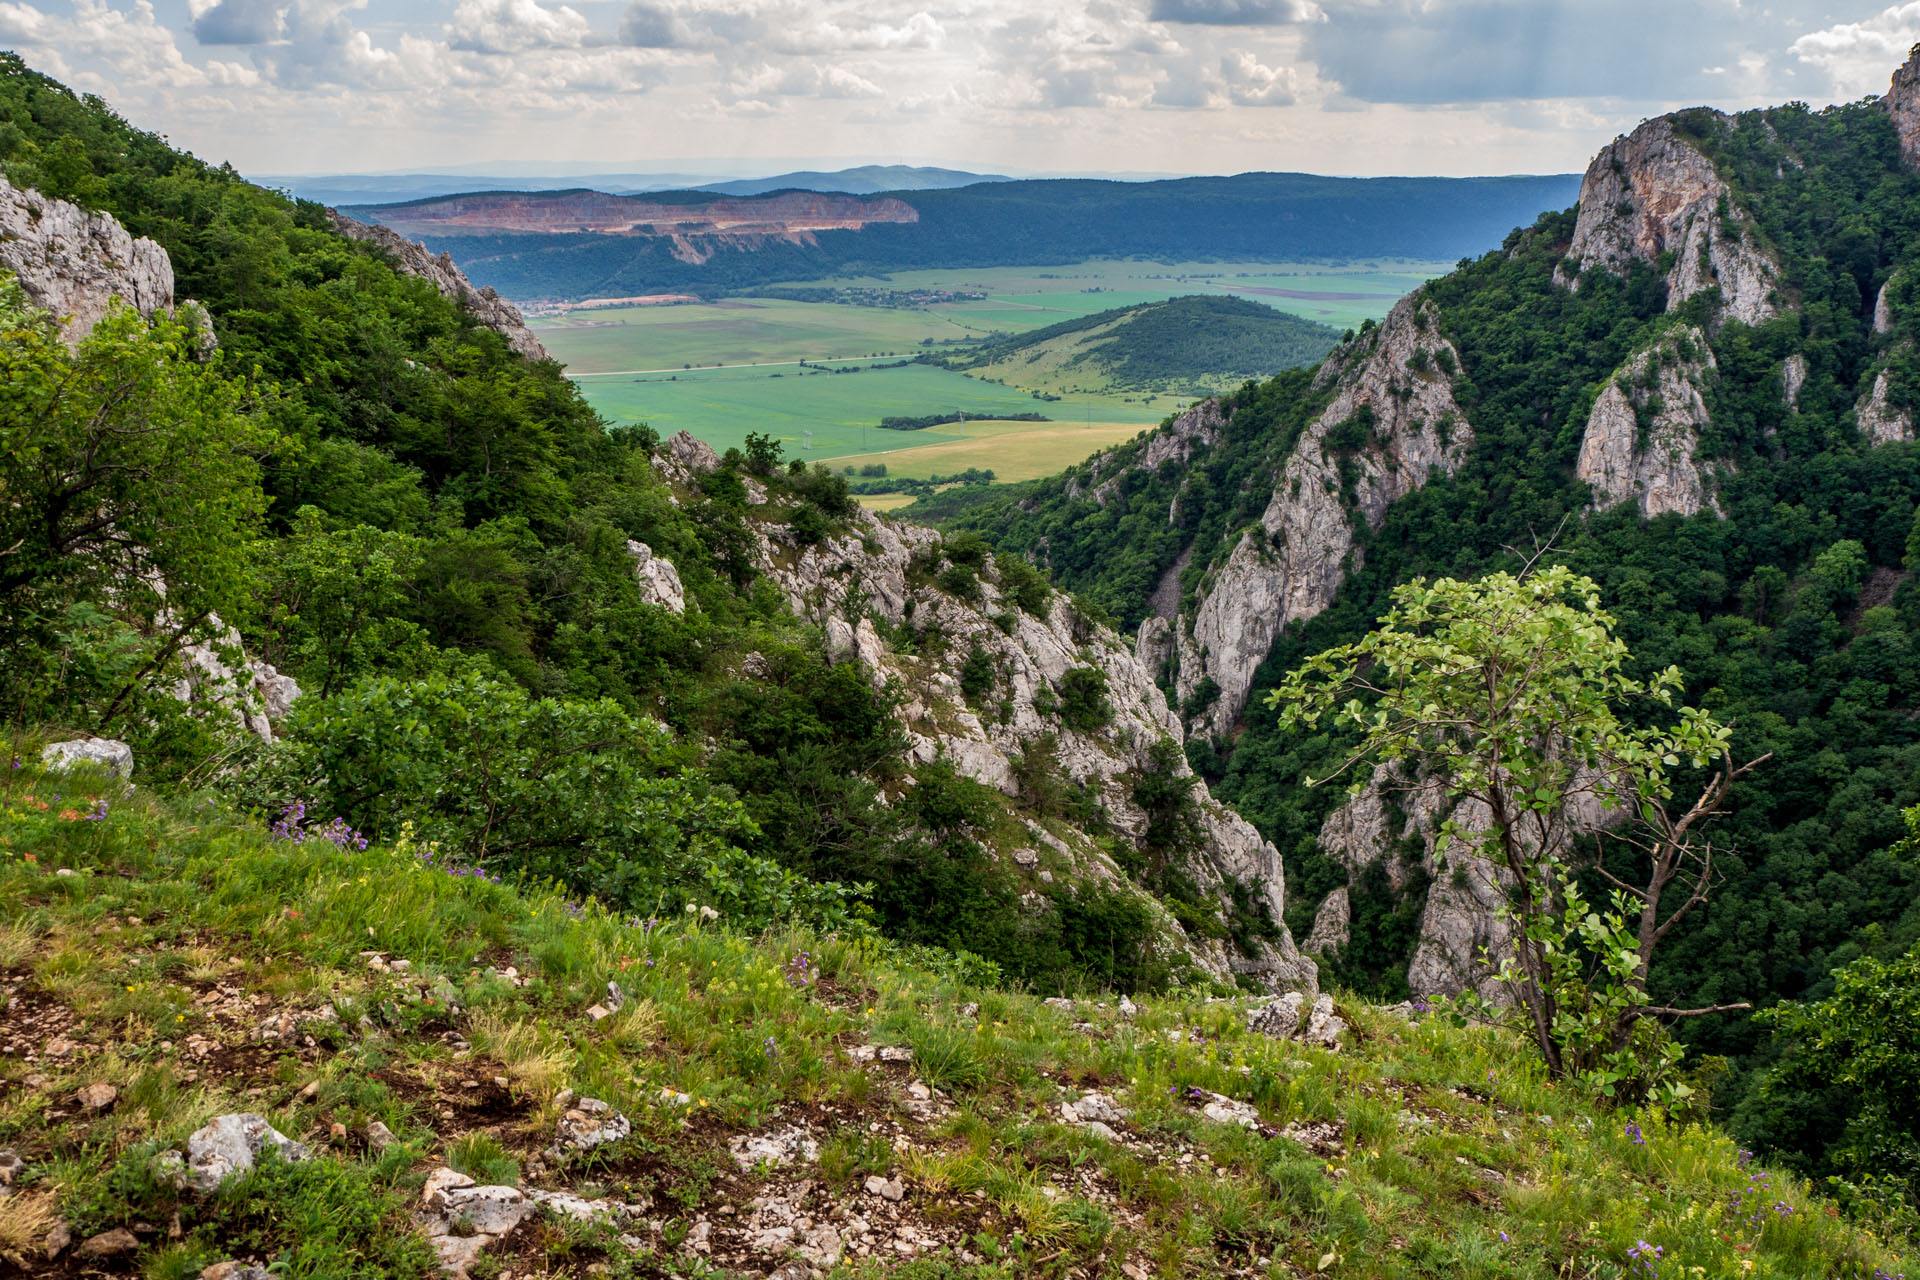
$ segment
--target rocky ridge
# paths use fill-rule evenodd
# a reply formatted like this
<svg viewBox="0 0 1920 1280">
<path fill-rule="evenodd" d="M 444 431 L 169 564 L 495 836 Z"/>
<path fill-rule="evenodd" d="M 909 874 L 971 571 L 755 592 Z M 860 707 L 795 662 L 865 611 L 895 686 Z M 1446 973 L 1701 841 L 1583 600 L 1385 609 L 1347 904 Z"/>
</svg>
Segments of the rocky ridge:
<svg viewBox="0 0 1920 1280">
<path fill-rule="evenodd" d="M 1718 370 L 1704 333 L 1691 325 L 1666 333 L 1632 358 L 1608 382 L 1591 409 L 1576 467 L 1576 476 L 1593 487 L 1596 508 L 1633 500 L 1648 518 L 1669 513 L 1692 516 L 1704 508 L 1716 508 L 1710 471 L 1695 460 L 1701 433 L 1711 422 L 1702 391 Z"/>
<path fill-rule="evenodd" d="M 116 298 L 148 316 L 174 307 L 175 278 L 167 252 L 153 240 L 135 237 L 111 215 L 91 213 L 77 205 L 13 186 L 0 176 L 0 268 L 13 274 L 30 301 L 56 315 L 63 340 L 74 347 L 104 318 Z"/>
<path fill-rule="evenodd" d="M 520 310 L 488 286 L 476 289 L 447 253 L 436 255 L 416 241 L 408 240 L 385 226 L 367 225 L 329 208 L 328 213 L 335 231 L 348 238 L 373 245 L 391 256 L 398 271 L 430 282 L 443 296 L 466 307 L 478 321 L 500 333 L 515 352 L 529 359 L 542 360 L 550 358 L 536 336 L 527 328 Z"/>
<path fill-rule="evenodd" d="M 1658 266 L 1665 260 L 1669 310 L 1708 288 L 1720 288 L 1724 316 L 1755 325 L 1777 313 L 1775 290 L 1780 268 L 1755 241 L 1747 219 L 1707 157 L 1677 133 L 1673 117 L 1660 117 L 1617 139 L 1595 157 L 1582 182 L 1578 218 L 1568 254 L 1583 270 L 1596 267 L 1618 273 L 1636 261 Z M 1558 278 L 1569 288 L 1578 288 L 1577 277 L 1562 272 Z"/>
<path fill-rule="evenodd" d="M 1225 562 L 1202 587 L 1188 628 L 1174 628 L 1176 694 L 1185 701 L 1209 678 L 1219 689 L 1218 698 L 1199 715 L 1195 728 L 1224 735 L 1239 718 L 1257 669 L 1280 631 L 1290 622 L 1314 616 L 1326 608 L 1361 554 L 1355 540 L 1358 521 L 1377 529 L 1392 504 L 1424 484 L 1432 472 L 1456 470 L 1472 441 L 1471 428 L 1452 395 L 1452 371 L 1458 367 L 1458 353 L 1439 331 L 1437 310 L 1422 290 L 1398 302 L 1381 325 L 1335 351 L 1320 370 L 1315 386 L 1333 391 L 1332 399 L 1281 466 L 1270 502 L 1258 526 L 1245 532 Z"/>
<path fill-rule="evenodd" d="M 1125 641 L 1086 617 L 1064 596 L 1052 593 L 1043 609 L 1029 612 L 1007 596 L 995 572 L 979 572 L 975 599 L 964 599 L 933 582 L 944 562 L 938 533 L 860 511 L 851 529 L 814 546 L 798 546 L 784 523 L 757 522 L 760 568 L 785 593 L 796 614 L 822 626 L 831 658 L 866 666 L 875 685 L 896 685 L 904 700 L 898 712 L 916 763 L 945 758 L 960 772 L 1013 798 L 1021 792 L 1014 762 L 1051 743 L 1054 772 L 1095 791 L 1117 833 L 1136 843 L 1145 837 L 1149 818 L 1133 797 L 1136 779 L 1162 768 L 1190 778 L 1177 717 Z M 1188 869 L 1198 884 L 1227 910 L 1232 881 L 1255 893 L 1257 906 L 1279 931 L 1253 955 L 1243 955 L 1218 940 L 1190 937 L 1156 898 L 1143 894 L 1161 920 L 1165 940 L 1192 955 L 1199 967 L 1221 979 L 1244 973 L 1275 989 L 1317 990 L 1317 973 L 1284 930 L 1285 872 L 1277 849 L 1193 778 L 1199 839 Z M 1067 826 L 1025 819 L 1031 845 L 1004 851 L 1037 885 L 1028 900 L 1034 910 L 1049 909 L 1036 887 L 1058 876 L 1141 893 L 1096 842 Z M 1112 716 L 1093 730 L 1071 728 L 1052 707 L 1072 671 L 1096 672 Z M 655 460 L 671 483 L 690 489 L 698 474 L 719 464 L 711 449 L 681 432 Z M 956 655 L 982 654 L 995 672 L 995 694 L 970 706 L 950 668 Z M 916 637 L 917 654 L 890 639 Z"/>
</svg>

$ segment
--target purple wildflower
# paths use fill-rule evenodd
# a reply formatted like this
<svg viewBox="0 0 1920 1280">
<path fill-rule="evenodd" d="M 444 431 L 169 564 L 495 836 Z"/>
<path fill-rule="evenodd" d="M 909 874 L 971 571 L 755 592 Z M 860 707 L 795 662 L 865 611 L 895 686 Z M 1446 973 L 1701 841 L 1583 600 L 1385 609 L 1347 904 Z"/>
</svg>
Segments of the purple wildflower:
<svg viewBox="0 0 1920 1280">
<path fill-rule="evenodd" d="M 1632 1121 L 1625 1124 L 1624 1135 L 1629 1138 L 1638 1146 L 1646 1146 L 1644 1135 L 1638 1125 Z"/>
</svg>

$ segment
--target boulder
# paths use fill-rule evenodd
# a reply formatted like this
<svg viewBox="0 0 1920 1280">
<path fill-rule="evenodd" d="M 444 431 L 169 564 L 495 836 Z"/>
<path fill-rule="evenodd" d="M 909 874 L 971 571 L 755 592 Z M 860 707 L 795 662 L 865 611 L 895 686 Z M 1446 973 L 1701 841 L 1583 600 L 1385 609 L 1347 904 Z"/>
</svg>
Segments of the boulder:
<svg viewBox="0 0 1920 1280">
<path fill-rule="evenodd" d="M 250 1112 L 223 1115 L 189 1136 L 187 1147 L 187 1160 L 183 1173 L 186 1184 L 199 1191 L 212 1192 L 232 1176 L 250 1171 L 263 1151 L 274 1150 L 284 1161 L 297 1162 L 309 1159 L 310 1153 L 305 1145 L 289 1138 L 272 1127 L 264 1117 Z"/>
<path fill-rule="evenodd" d="M 134 765 L 133 751 L 126 743 L 111 739 L 88 737 L 50 745 L 42 752 L 42 759 L 47 768 L 62 771 L 81 765 L 98 766 L 114 777 L 123 780 L 130 778 Z"/>
</svg>

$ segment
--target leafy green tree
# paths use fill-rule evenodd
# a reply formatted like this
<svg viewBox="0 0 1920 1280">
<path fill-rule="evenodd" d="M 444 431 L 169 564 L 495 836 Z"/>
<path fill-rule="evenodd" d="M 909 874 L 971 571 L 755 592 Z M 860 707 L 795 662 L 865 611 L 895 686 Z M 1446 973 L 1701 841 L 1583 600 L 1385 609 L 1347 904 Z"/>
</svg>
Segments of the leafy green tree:
<svg viewBox="0 0 1920 1280">
<path fill-rule="evenodd" d="M 1787 1001 L 1757 1016 L 1791 1041 L 1788 1054 L 1761 1088 L 1796 1091 L 1810 1083 L 1845 1094 L 1845 1119 L 1837 1132 L 1828 1132 L 1828 1159 L 1851 1180 L 1868 1188 L 1889 1184 L 1914 1207 L 1920 1208 L 1920 948 L 1920 943 L 1890 963 L 1866 955 L 1834 973 L 1834 994 L 1810 1005 Z M 1909 821 L 1920 827 L 1920 809 L 1909 811 Z"/>
<path fill-rule="evenodd" d="M 1438 847 L 1458 841 L 1505 871 L 1515 950 L 1503 967 L 1528 1030 L 1554 1077 L 1585 1077 L 1605 1091 L 1646 1086 L 1674 1057 L 1655 1019 L 1720 1011 L 1656 1006 L 1646 992 L 1654 948 L 1706 898 L 1713 881 L 1714 848 L 1696 829 L 1720 811 L 1731 783 L 1759 763 L 1735 767 L 1728 752 L 1729 731 L 1703 710 L 1672 706 L 1682 676 L 1672 666 L 1643 682 L 1625 674 L 1630 655 L 1591 580 L 1558 566 L 1517 576 L 1496 572 L 1477 582 L 1417 579 L 1394 590 L 1392 609 L 1365 639 L 1309 657 L 1268 699 L 1287 726 L 1317 727 L 1324 718 L 1358 732 L 1360 742 L 1335 773 L 1367 763 L 1411 766 L 1422 776 L 1440 779 L 1454 798 L 1483 806 L 1486 822 L 1473 830 L 1456 815 L 1443 822 Z M 1590 908 L 1575 877 L 1571 854 L 1579 809 L 1598 803 L 1621 819 L 1611 838 L 1632 845 L 1644 859 L 1644 878 L 1636 886 L 1600 869 L 1613 886 L 1611 910 Z M 1693 805 L 1676 811 L 1671 773 L 1685 757 L 1696 769 L 1720 762 Z M 1636 724 L 1622 717 L 1631 711 L 1672 724 Z"/>
<path fill-rule="evenodd" d="M 264 507 L 257 459 L 274 437 L 249 414 L 247 389 L 202 352 L 198 327 L 163 315 L 149 323 L 129 308 L 117 307 L 70 353 L 50 317 L 30 306 L 15 281 L 0 281 L 0 567 L 0 647 L 26 660 L 5 663 L 4 695 L 16 717 L 48 693 L 46 656 L 63 613 L 76 602 L 98 602 L 147 643 L 145 659 L 130 666 L 115 690 L 97 690 L 90 715 L 102 725 L 126 705 L 128 696 L 220 612 L 232 618 L 245 612 L 250 580 L 248 546 Z"/>
<path fill-rule="evenodd" d="M 320 510 L 305 506 L 297 514 L 287 537 L 270 545 L 265 576 L 262 656 L 280 668 L 295 671 L 315 686 L 309 691 L 327 698 L 363 674 L 407 665 L 406 652 L 416 651 L 415 666 L 428 648 L 422 628 L 404 617 L 409 602 L 408 583 L 418 570 L 423 551 L 417 539 L 360 525 L 345 530 L 327 531 Z"/>
<path fill-rule="evenodd" d="M 1092 733 L 1111 721 L 1114 712 L 1107 696 L 1108 687 L 1104 672 L 1094 667 L 1077 667 L 1064 672 L 1059 685 L 1059 712 L 1063 723 L 1079 732 Z"/>
</svg>

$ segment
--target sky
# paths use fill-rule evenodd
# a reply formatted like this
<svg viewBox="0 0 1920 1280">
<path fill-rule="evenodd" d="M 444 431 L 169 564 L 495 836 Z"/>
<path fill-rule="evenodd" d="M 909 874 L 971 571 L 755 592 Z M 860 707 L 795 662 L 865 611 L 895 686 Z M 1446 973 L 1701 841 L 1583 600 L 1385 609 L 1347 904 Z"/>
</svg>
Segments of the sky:
<svg viewBox="0 0 1920 1280">
<path fill-rule="evenodd" d="M 922 163 L 1005 173 L 1227 173 L 1272 169 L 1360 175 L 1579 172 L 1602 144 L 1652 114 L 1703 103 L 1733 109 L 1800 99 L 1818 105 L 1879 93 L 1920 36 L 1920 0 L 1902 4 L 1741 0 L 570 0 L 0 0 L 0 44 L 77 89 L 102 95 L 131 120 L 204 157 L 256 174 L 380 173 L 467 166 L 502 175 L 567 168 L 651 173 L 697 160 L 744 177 L 823 163 Z"/>
</svg>

